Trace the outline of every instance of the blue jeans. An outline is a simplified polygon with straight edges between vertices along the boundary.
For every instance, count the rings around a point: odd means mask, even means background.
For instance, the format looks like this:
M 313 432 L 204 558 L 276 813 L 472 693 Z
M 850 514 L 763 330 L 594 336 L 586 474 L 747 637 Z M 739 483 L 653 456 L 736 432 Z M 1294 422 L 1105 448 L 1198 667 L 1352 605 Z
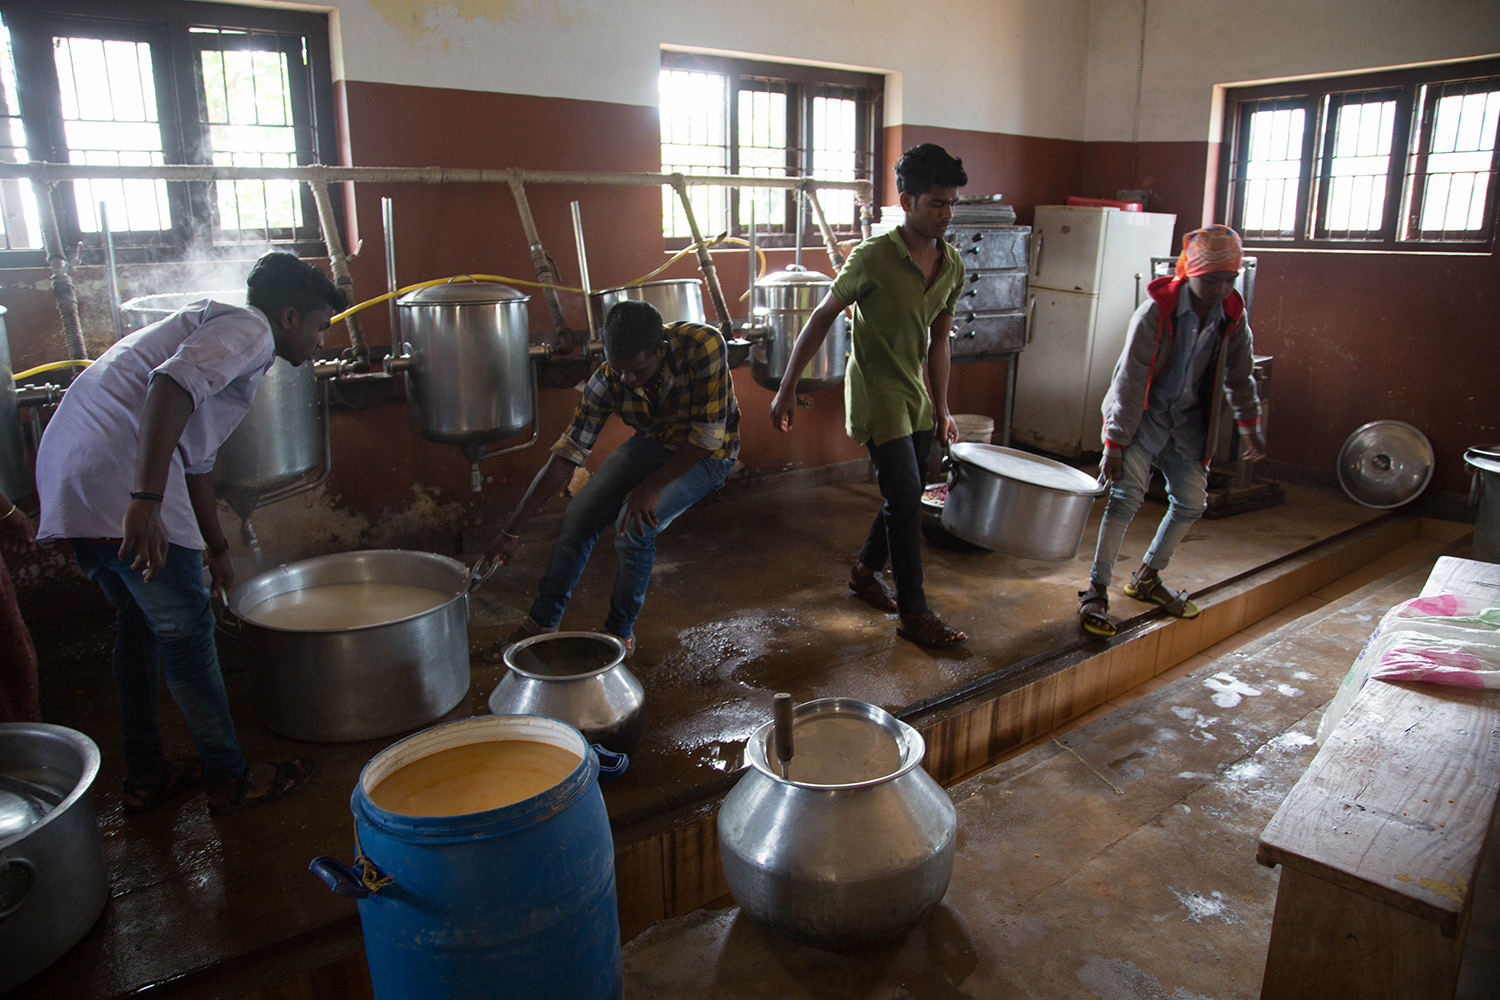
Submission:
M 674 453 L 647 436 L 635 435 L 616 449 L 590 478 L 580 493 L 567 504 L 530 616 L 545 628 L 556 628 L 598 538 L 606 528 L 614 526 L 618 566 L 605 629 L 618 637 L 630 639 L 648 588 L 656 550 L 656 538 L 677 517 L 709 493 L 719 489 L 733 466 L 733 459 L 705 458 L 665 487 L 658 496 L 656 527 L 642 526 L 642 533 L 621 533 L 625 496 L 672 457 Z
M 1159 571 L 1167 566 L 1177 544 L 1206 508 L 1207 469 L 1200 459 L 1182 459 L 1169 444 L 1159 455 L 1152 455 L 1145 448 L 1133 443 L 1123 452 L 1121 476 L 1111 487 L 1099 534 L 1091 575 L 1093 582 L 1107 587 L 1111 581 L 1113 568 L 1128 526 L 1142 503 L 1153 467 L 1162 470 L 1169 499 L 1169 510 L 1160 523 L 1154 539 L 1143 560 L 1143 564 Z
M 183 715 L 208 781 L 227 781 L 238 777 L 246 766 L 230 712 L 214 640 L 214 621 L 208 589 L 203 580 L 203 563 L 200 551 L 169 544 L 165 567 L 154 581 L 146 584 L 128 560 L 118 558 L 118 543 L 71 539 L 74 554 L 83 573 L 101 587 L 117 614 L 112 666 L 124 739 L 124 754 L 131 780 L 145 779 L 166 761 L 158 731 L 159 664 L 164 670 L 168 689 Z

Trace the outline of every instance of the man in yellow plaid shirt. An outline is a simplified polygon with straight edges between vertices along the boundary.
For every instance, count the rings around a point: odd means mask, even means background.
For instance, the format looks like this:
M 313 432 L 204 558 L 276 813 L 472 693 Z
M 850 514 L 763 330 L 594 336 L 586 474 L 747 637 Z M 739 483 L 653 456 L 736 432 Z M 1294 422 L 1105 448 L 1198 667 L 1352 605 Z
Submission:
M 733 465 L 739 445 L 739 411 L 732 384 L 726 344 L 716 328 L 686 321 L 664 326 L 658 311 L 648 303 L 629 300 L 615 304 L 606 317 L 604 332 L 605 361 L 588 379 L 572 420 L 485 554 L 499 563 L 511 561 L 519 547 L 519 535 L 526 522 L 586 463 L 602 428 L 615 413 L 636 433 L 610 455 L 567 507 L 528 618 L 511 635 L 495 644 L 485 658 L 498 661 L 507 645 L 532 635 L 557 630 L 572 592 L 601 533 L 613 524 L 618 566 L 605 629 L 634 650 L 634 625 L 643 605 L 654 561 L 657 535 L 693 504 L 722 486 Z

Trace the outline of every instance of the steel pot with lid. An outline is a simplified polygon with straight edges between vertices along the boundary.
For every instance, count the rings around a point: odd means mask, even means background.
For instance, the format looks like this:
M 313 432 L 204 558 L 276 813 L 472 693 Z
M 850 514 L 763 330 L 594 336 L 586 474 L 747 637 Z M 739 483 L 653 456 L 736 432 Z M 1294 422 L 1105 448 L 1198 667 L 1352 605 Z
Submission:
M 618 302 L 627 300 L 644 301 L 656 308 L 665 324 L 683 321 L 706 323 L 706 316 L 702 296 L 702 283 L 700 279 L 665 279 L 594 291 L 589 296 L 589 307 L 598 336 L 602 337 L 605 319 L 610 309 Z
M 952 446 L 948 489 L 942 510 L 942 527 L 954 536 L 981 547 L 1019 557 L 1050 560 L 1070 560 L 1076 553 L 1095 499 L 1104 493 L 1105 487 L 1088 474 L 1051 459 L 1010 448 L 980 443 L 959 443 Z
M 625 667 L 626 646 L 616 637 L 603 633 L 572 631 L 539 634 L 507 646 L 502 656 L 507 670 L 487 702 L 491 712 L 497 715 L 541 715 L 565 721 L 579 730 L 590 743 L 596 743 L 615 753 L 634 754 L 641 739 L 645 688 Z
M 472 449 L 517 435 L 531 423 L 534 406 L 527 305 L 529 297 L 510 287 L 499 283 L 454 281 L 417 290 L 401 297 L 398 303 L 403 352 L 411 361 L 406 373 L 410 427 L 427 440 Z
M 318 556 L 261 573 L 235 589 L 229 603 L 249 649 L 251 683 L 263 724 L 284 737 L 319 742 L 351 742 L 404 732 L 432 722 L 458 705 L 469 689 L 468 592 L 479 580 L 460 562 L 434 553 L 400 550 L 369 550 Z
M 756 291 L 762 303 L 755 308 L 755 319 L 761 333 L 752 346 L 750 356 L 752 376 L 758 384 L 772 390 L 780 389 L 796 338 L 808 319 L 827 294 L 833 283 L 826 275 L 791 264 L 785 270 L 767 275 L 756 282 Z M 850 346 L 847 318 L 841 310 L 837 315 L 822 346 L 797 379 L 797 392 L 808 393 L 839 384 L 844 379 Z
M 1500 445 L 1471 446 L 1465 453 L 1465 463 L 1472 471 L 1470 504 L 1476 508 L 1475 527 L 1470 555 L 1473 559 L 1500 564 Z
M 919 732 L 878 707 L 851 699 L 828 698 L 797 705 L 790 715 L 794 747 L 784 778 L 771 748 L 774 723 L 766 723 L 750 739 L 745 752 L 747 771 L 721 804 L 717 824 L 721 863 L 731 892 L 743 911 L 770 930 L 792 940 L 832 950 L 853 950 L 893 941 L 920 923 L 942 899 L 951 878 L 957 835 L 956 811 L 946 792 L 920 767 L 926 746 Z

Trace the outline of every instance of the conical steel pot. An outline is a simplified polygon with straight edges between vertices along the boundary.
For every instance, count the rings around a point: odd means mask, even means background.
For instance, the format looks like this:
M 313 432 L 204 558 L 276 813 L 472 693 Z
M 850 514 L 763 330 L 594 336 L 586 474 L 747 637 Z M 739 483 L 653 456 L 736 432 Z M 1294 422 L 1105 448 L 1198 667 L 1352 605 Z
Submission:
M 566 722 L 580 730 L 587 740 L 617 753 L 634 754 L 641 739 L 645 688 L 624 665 L 626 646 L 616 637 L 603 633 L 572 631 L 540 634 L 510 645 L 502 656 L 508 669 L 487 701 L 491 712 L 497 715 L 543 715 Z
M 797 335 L 831 288 L 832 278 L 791 264 L 786 270 L 768 275 L 756 283 L 756 293 L 761 303 L 754 309 L 755 323 L 761 334 L 752 347 L 750 357 L 752 377 L 762 386 L 777 391 L 783 381 Z M 822 346 L 797 379 L 797 392 L 807 393 L 837 385 L 844 379 L 850 345 L 846 315 L 841 311 L 837 315 Z
M 723 801 L 717 820 L 721 863 L 732 894 L 744 912 L 774 932 L 791 940 L 833 950 L 852 950 L 890 942 L 913 928 L 941 901 L 951 877 L 956 846 L 956 811 L 945 791 L 920 767 L 926 745 L 917 731 L 876 706 L 849 699 L 830 698 L 803 703 L 793 711 L 794 753 L 787 778 L 770 762 L 773 724 L 768 722 L 751 737 L 746 749 L 747 772 Z M 799 780 L 797 766 L 810 724 L 830 722 L 891 743 L 891 771 L 861 780 L 833 783 Z

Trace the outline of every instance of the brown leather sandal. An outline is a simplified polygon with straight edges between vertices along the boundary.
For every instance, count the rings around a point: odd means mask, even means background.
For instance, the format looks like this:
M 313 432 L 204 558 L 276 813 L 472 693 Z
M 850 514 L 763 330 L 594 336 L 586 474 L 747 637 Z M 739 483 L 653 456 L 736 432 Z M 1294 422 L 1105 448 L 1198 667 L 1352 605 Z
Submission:
M 879 574 L 863 575 L 851 570 L 848 586 L 855 596 L 876 609 L 885 613 L 894 613 L 899 609 L 896 600 L 885 586 Z
M 899 616 L 897 630 L 898 636 L 925 647 L 934 648 L 944 648 L 964 642 L 968 637 L 965 632 L 952 628 L 945 623 L 930 609 L 916 614 L 903 614 Z

